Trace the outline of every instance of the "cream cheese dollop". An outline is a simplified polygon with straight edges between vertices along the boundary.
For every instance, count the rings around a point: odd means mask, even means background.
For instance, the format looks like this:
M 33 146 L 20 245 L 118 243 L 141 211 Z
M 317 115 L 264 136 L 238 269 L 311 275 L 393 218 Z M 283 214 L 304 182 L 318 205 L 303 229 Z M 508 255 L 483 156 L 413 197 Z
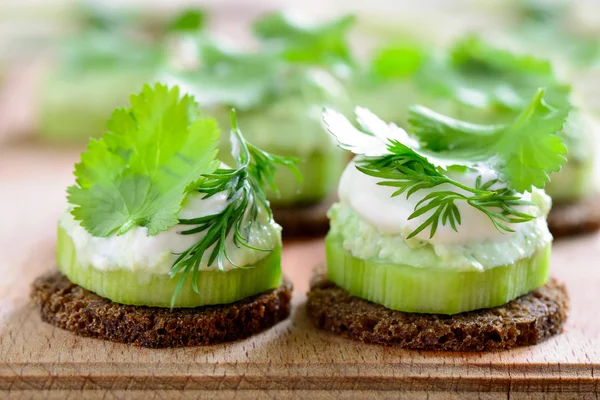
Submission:
M 461 191 L 455 187 L 448 184 L 440 185 L 432 189 L 423 189 L 416 192 L 408 198 L 403 194 L 392 197 L 397 188 L 377 185 L 382 179 L 367 175 L 359 171 L 354 161 L 349 164 L 344 172 L 340 182 L 338 191 L 341 202 L 347 205 L 365 221 L 377 228 L 380 233 L 387 235 L 400 235 L 405 238 L 414 231 L 431 215 L 432 211 L 411 220 L 409 218 L 418 202 L 434 191 L 448 190 Z M 501 232 L 495 228 L 488 216 L 463 201 L 456 201 L 461 217 L 461 223 L 458 227 L 458 232 L 453 230 L 449 224 L 444 225 L 440 223 L 434 236 L 430 238 L 430 232 L 429 228 L 422 231 L 413 238 L 434 245 L 446 245 L 461 244 L 477 241 L 507 241 L 526 225 L 531 222 L 509 225 L 516 232 Z M 470 186 L 474 185 L 478 176 L 482 176 L 482 183 L 497 178 L 496 173 L 485 166 L 469 168 L 464 172 L 448 172 L 453 179 Z M 518 206 L 521 212 L 532 213 L 537 216 L 541 213 L 537 206 Z M 525 193 L 522 199 L 528 201 L 531 197 L 531 193 Z
M 183 252 L 203 237 L 205 232 L 182 236 L 181 231 L 188 230 L 194 226 L 178 225 L 149 237 L 147 227 L 135 227 L 121 236 L 96 237 L 86 231 L 67 209 L 58 223 L 72 239 L 79 265 L 91 267 L 101 271 L 127 270 L 149 274 L 168 275 L 179 253 Z M 205 194 L 193 193 L 188 195 L 178 216 L 182 219 L 197 218 L 218 213 L 224 210 L 228 203 L 226 193 L 222 192 L 208 198 L 203 198 Z M 281 244 L 281 227 L 269 218 L 265 210 L 260 210 L 257 223 L 253 224 L 249 237 L 250 246 L 260 249 L 271 249 Z M 266 257 L 270 252 L 250 249 L 244 246 L 237 247 L 232 241 L 232 231 L 227 238 L 226 248 L 231 259 L 235 264 L 244 266 L 253 264 Z M 199 271 L 218 269 L 216 265 L 207 266 L 206 261 L 213 247 L 205 253 Z M 230 270 L 237 268 L 228 261 L 224 261 L 224 270 Z

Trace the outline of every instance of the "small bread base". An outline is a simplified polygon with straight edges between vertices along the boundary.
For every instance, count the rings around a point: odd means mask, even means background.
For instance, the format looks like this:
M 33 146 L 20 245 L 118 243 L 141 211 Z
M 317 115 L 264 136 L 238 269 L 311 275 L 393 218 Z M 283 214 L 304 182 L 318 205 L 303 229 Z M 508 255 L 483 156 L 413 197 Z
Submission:
M 551 232 L 555 238 L 570 236 L 588 233 L 596 231 L 600 229 L 600 195 L 595 195 L 583 200 L 561 204 L 554 204 L 548 216 L 548 225 Z
M 289 316 L 292 287 L 288 282 L 277 288 L 232 304 L 178 309 L 122 305 L 101 297 L 72 283 L 58 271 L 38 278 L 33 283 L 31 296 L 33 301 L 39 308 L 42 320 L 63 329 L 71 331 L 79 335 L 92 337 L 153 348 L 178 347 L 208 345 L 238 340 L 247 337 L 271 327 Z
M 329 229 L 329 220 L 327 216 L 327 212 L 335 200 L 331 198 L 315 204 L 305 205 L 275 206 L 271 207 L 274 219 L 283 229 L 282 233 L 285 238 L 307 237 L 323 235 L 327 233 Z
M 359 341 L 409 349 L 455 351 L 484 351 L 503 350 L 518 346 L 532 345 L 561 332 L 567 316 L 568 306 L 568 297 L 564 286 L 553 279 L 543 287 L 499 307 L 463 313 L 451 316 L 400 312 L 388 309 L 380 305 L 352 296 L 328 280 L 324 268 L 319 268 L 313 277 L 308 295 L 307 308 L 309 316 L 317 327 Z

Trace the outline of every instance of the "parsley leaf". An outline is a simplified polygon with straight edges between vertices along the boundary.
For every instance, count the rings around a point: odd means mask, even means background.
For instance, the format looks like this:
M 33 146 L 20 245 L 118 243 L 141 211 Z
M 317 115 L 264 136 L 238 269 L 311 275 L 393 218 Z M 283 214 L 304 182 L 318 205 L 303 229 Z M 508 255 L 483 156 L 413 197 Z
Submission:
M 182 11 L 178 14 L 169 22 L 167 27 L 167 31 L 172 32 L 192 32 L 197 31 L 203 28 L 205 24 L 206 18 L 206 14 L 200 9 L 191 8 Z
M 197 119 L 197 105 L 190 96 L 180 97 L 178 87 L 170 89 L 158 83 L 153 87 L 146 85 L 140 94 L 131 96 L 131 109 L 116 109 L 108 125 L 109 131 L 99 140 L 92 139 L 75 168 L 76 184 L 68 188 L 68 201 L 75 206 L 71 213 L 93 236 L 107 236 L 114 233 L 123 234 L 136 225 L 147 227 L 150 236 L 178 224 L 177 214 L 186 195 L 198 182 L 204 174 L 210 173 L 217 168 L 216 149 L 219 133 L 217 123 L 211 119 Z
M 407 146 L 407 150 L 415 152 L 419 145 L 414 139 L 410 138 L 406 132 L 394 124 L 387 124 L 380 120 L 377 116 L 366 109 L 361 107 L 356 107 L 355 112 L 358 122 L 363 130 L 356 129 L 344 115 L 337 111 L 327 108 L 323 112 L 323 119 L 326 126 L 331 134 L 336 140 L 341 148 L 358 155 L 364 155 L 369 157 L 385 155 L 389 153 L 390 140 L 396 143 L 403 143 Z
M 68 77 L 72 74 L 79 73 L 85 73 L 92 69 L 105 69 L 130 68 L 147 73 L 158 68 L 166 59 L 166 49 L 171 43 L 166 40 L 171 35 L 175 33 L 193 33 L 203 28 L 205 23 L 205 14 L 203 10 L 195 8 L 187 8 L 169 19 L 161 18 L 155 20 L 150 18 L 141 11 L 123 11 L 111 10 L 104 5 L 84 4 L 80 9 L 83 28 L 79 33 L 70 36 L 61 44 L 60 53 L 64 75 Z
M 253 29 L 255 34 L 261 39 L 273 45 L 287 61 L 328 65 L 339 63 L 353 65 L 353 57 L 346 37 L 348 29 L 354 24 L 355 18 L 351 15 L 344 16 L 332 21 L 317 25 L 304 24 L 292 18 L 289 14 L 275 13 L 263 17 L 254 23 Z
M 522 0 L 517 4 L 518 12 L 524 20 L 529 21 L 544 22 L 549 23 L 560 20 L 561 16 L 570 11 L 567 2 L 543 2 L 535 0 Z
M 441 156 L 477 162 L 486 162 L 499 173 L 500 180 L 507 183 L 508 187 L 519 192 L 531 191 L 532 187 L 542 188 L 549 180 L 549 173 L 559 171 L 565 160 L 566 148 L 558 134 L 562 128 L 570 110 L 569 106 L 557 109 L 548 105 L 544 100 L 544 90 L 540 89 L 527 107 L 526 106 L 510 125 L 481 125 L 468 123 L 438 114 L 422 106 L 413 107 L 410 112 L 409 122 L 413 128 L 414 135 L 418 137 L 425 149 L 439 152 Z

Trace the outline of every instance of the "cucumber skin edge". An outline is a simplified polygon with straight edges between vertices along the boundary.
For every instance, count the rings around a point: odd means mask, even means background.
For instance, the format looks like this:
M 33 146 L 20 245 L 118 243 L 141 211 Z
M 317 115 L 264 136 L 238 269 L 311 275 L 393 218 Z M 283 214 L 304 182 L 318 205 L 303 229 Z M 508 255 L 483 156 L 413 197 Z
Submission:
M 389 309 L 406 312 L 451 315 L 474 310 L 499 306 L 546 284 L 550 276 L 551 243 L 540 249 L 530 257 L 518 260 L 513 264 L 497 267 L 483 271 L 469 271 L 459 272 L 450 270 L 421 268 L 404 265 L 380 263 L 376 261 L 356 258 L 343 249 L 341 240 L 338 236 L 329 234 L 326 238 L 326 253 L 328 277 L 334 283 L 354 296 L 380 304 Z
M 172 293 L 178 281 L 178 277 L 171 279 L 167 276 L 147 274 L 143 279 L 133 271 L 122 270 L 114 271 L 100 271 L 90 267 L 82 267 L 77 263 L 74 245 L 70 237 L 60 225 L 57 234 L 57 267 L 72 282 L 100 296 L 121 304 L 170 308 Z M 190 308 L 209 305 L 229 304 L 280 286 L 283 280 L 281 268 L 281 248 L 279 245 L 265 258 L 257 263 L 254 268 L 233 270 L 225 272 L 217 271 L 203 271 L 198 274 L 198 284 L 200 294 L 194 292 L 191 283 L 191 275 L 188 275 L 180 293 L 175 302 L 174 308 Z

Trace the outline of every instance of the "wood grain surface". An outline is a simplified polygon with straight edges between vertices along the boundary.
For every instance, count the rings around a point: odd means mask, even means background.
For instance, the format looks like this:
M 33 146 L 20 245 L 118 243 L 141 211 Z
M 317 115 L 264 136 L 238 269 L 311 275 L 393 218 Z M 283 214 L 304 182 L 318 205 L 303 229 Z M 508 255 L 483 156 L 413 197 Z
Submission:
M 348 398 L 398 395 L 388 391 L 401 391 L 405 398 L 453 399 L 457 398 L 478 399 L 597 398 L 600 381 L 600 235 L 593 235 L 554 243 L 553 274 L 566 282 L 572 299 L 572 308 L 565 333 L 536 346 L 495 353 L 443 353 L 407 351 L 357 343 L 315 330 L 306 318 L 304 305 L 310 269 L 325 258 L 322 239 L 285 243 L 283 262 L 285 272 L 295 284 L 293 316 L 272 329 L 247 340 L 224 345 L 170 350 L 152 350 L 77 336 L 43 323 L 28 301 L 29 284 L 38 274 L 53 267 L 55 222 L 65 206 L 64 189 L 71 181 L 72 166 L 80 149 L 56 149 L 32 143 L 4 146 L 0 151 L 0 398 L 195 398 L 202 396 L 213 398 Z

